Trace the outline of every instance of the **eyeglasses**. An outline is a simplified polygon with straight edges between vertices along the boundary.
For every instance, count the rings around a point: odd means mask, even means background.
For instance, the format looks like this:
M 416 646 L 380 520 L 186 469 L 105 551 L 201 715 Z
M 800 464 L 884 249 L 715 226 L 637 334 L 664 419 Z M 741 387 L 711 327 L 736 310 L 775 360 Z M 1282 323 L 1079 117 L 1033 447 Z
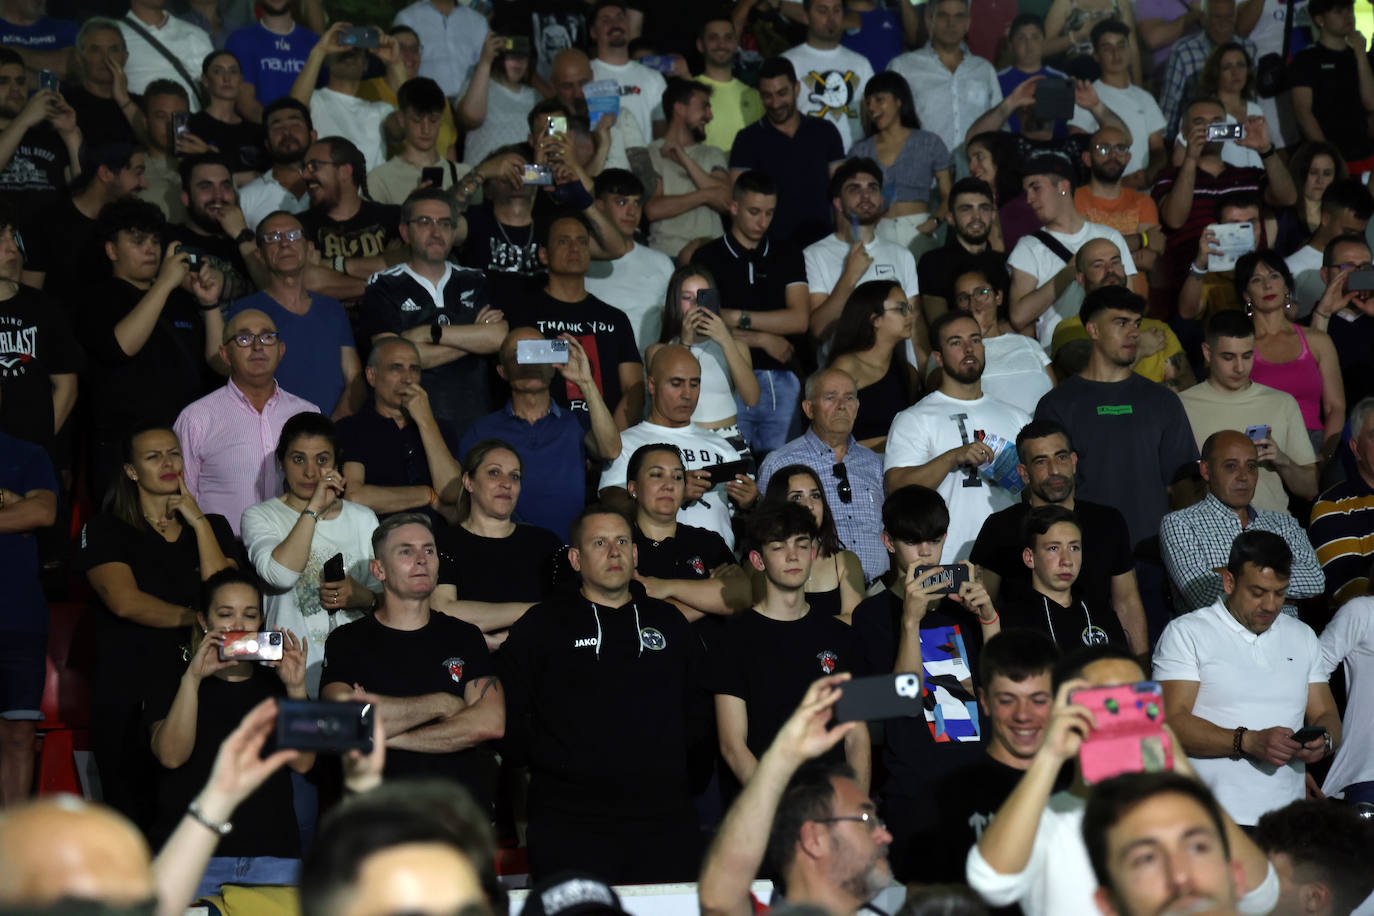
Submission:
M 262 234 L 260 238 L 263 244 L 277 244 L 285 242 L 287 243 L 299 241 L 304 238 L 304 232 L 300 229 L 293 229 L 289 230 L 276 230 Z
M 1124 144 L 1113 144 L 1099 143 L 1092 147 L 1093 151 L 1102 156 L 1106 156 L 1111 154 L 1122 155 L 1129 155 L 1131 151 L 1130 145 Z
M 812 819 L 817 823 L 827 823 L 851 821 L 858 822 L 865 824 L 870 832 L 879 829 L 885 829 L 885 823 L 873 812 L 863 812 L 857 815 L 839 816 Z
M 985 286 L 976 288 L 969 293 L 958 293 L 956 296 L 956 302 L 961 306 L 967 305 L 971 301 L 975 300 L 984 301 L 990 298 L 994 291 L 989 287 Z
M 832 469 L 832 474 L 838 482 L 837 487 L 837 495 L 841 502 L 847 504 L 851 503 L 853 498 L 852 489 L 849 480 L 846 466 L 842 463 L 836 463 Z
M 443 218 L 436 220 L 426 216 L 422 216 L 408 220 L 409 225 L 410 224 L 426 230 L 436 226 L 440 229 L 446 232 L 453 231 L 456 225 L 453 219 L 447 218 Z
M 1367 270 L 1374 266 L 1371 262 L 1357 263 L 1346 262 L 1335 266 L 1338 269 L 1348 269 L 1353 271 L 1362 270 Z
M 240 348 L 245 349 L 252 347 L 255 341 L 265 348 L 275 345 L 279 339 L 277 331 L 270 331 L 255 335 L 251 333 L 241 333 L 231 338 L 234 344 Z
M 312 159 L 304 162 L 302 166 L 302 172 L 311 171 L 316 171 L 327 166 L 336 166 L 340 163 L 330 160 Z
M 911 304 L 904 301 L 902 304 L 895 306 L 884 306 L 884 312 L 896 312 L 904 316 L 908 315 L 913 311 Z

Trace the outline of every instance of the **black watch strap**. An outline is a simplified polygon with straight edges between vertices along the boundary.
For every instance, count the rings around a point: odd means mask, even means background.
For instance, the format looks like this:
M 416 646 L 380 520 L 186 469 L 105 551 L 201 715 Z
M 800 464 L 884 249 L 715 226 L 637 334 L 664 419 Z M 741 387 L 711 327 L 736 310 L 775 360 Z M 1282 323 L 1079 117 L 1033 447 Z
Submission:
M 437 322 L 431 324 L 430 329 L 430 341 L 434 344 L 438 345 L 441 341 L 442 335 L 442 325 Z
M 234 239 L 236 244 L 241 245 L 246 242 L 255 241 L 256 235 L 253 229 L 245 227 Z

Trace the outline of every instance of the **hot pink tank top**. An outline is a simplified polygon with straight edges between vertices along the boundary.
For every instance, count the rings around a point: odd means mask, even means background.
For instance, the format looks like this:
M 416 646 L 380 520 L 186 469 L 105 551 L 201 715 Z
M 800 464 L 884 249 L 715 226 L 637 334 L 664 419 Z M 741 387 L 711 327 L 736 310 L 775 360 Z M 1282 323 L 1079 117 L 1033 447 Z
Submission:
M 1324 428 L 1321 409 L 1322 377 L 1316 358 L 1311 352 L 1301 327 L 1295 327 L 1303 347 L 1298 359 L 1280 363 L 1267 363 L 1256 352 L 1251 377 L 1252 381 L 1289 393 L 1297 400 L 1303 417 L 1305 427 L 1310 430 L 1320 430 Z

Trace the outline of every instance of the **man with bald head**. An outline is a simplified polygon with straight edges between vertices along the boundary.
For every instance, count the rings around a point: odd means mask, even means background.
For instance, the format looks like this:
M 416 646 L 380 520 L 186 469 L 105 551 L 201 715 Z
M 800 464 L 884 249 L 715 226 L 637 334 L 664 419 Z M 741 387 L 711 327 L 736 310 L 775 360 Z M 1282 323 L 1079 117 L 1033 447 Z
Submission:
M 567 363 L 520 363 L 517 357 L 520 342 L 545 339 L 534 327 L 512 329 L 501 346 L 497 371 L 510 387 L 511 397 L 503 408 L 477 420 L 462 437 L 458 454 L 463 455 L 480 440 L 495 438 L 510 444 L 521 458 L 524 474 L 516 511 L 524 523 L 541 526 L 565 538 L 569 521 L 584 507 L 587 460 L 606 461 L 621 453 L 621 439 L 615 420 L 593 379 L 586 353 L 576 338 L 566 332 L 558 338 L 567 343 Z M 584 393 L 590 428 L 586 430 L 572 412 L 553 401 L 550 388 L 558 375 Z
M 291 416 L 303 412 L 321 412 L 315 404 L 282 389 L 274 376 L 286 347 L 273 320 L 261 310 L 247 309 L 233 316 L 226 325 L 218 357 L 229 367 L 229 379 L 223 387 L 183 408 L 173 427 L 181 444 L 184 463 L 183 484 L 204 512 L 224 515 L 237 535 L 243 509 L 281 494 L 282 477 L 275 465 L 274 453 L 282 426 Z
M 583 51 L 571 47 L 560 52 L 554 57 L 550 80 L 556 98 L 576 115 L 587 116 L 588 109 L 583 90 L 584 86 L 595 79 L 590 60 Z M 629 168 L 626 149 L 645 146 L 652 138 L 647 132 L 649 125 L 642 124 L 631 110 L 622 106 L 609 130 L 610 147 L 606 156 L 604 168 Z
M 765 492 L 774 473 L 785 466 L 801 464 L 813 469 L 821 483 L 841 542 L 859 557 L 866 581 L 872 581 L 888 571 L 890 560 L 881 538 L 881 509 L 884 498 L 882 458 L 853 438 L 852 431 L 859 406 L 858 388 L 853 378 L 841 370 L 832 368 L 818 372 L 806 381 L 802 410 L 811 423 L 805 433 L 770 453 L 760 467 L 758 485 Z
M 649 418 L 621 432 L 621 453 L 601 475 L 599 487 L 602 500 L 630 509 L 626 474 L 630 457 L 641 445 L 664 443 L 674 445 L 680 450 L 686 475 L 685 501 L 677 516 L 680 523 L 717 532 L 733 550 L 734 538 L 731 522 L 731 499 L 741 508 L 747 508 L 758 496 L 758 487 L 746 472 L 752 469 L 752 461 L 730 469 L 723 478 L 718 471 L 713 483 L 710 467 L 746 461 L 746 456 L 719 433 L 695 426 L 691 420 L 700 392 L 701 368 L 695 356 L 683 345 L 669 345 L 659 349 L 649 367 L 648 387 L 652 405 Z
M 1271 531 L 1286 540 L 1292 553 L 1292 568 L 1287 591 L 1289 598 L 1300 599 L 1323 593 L 1326 578 L 1305 533 L 1291 514 L 1255 508 L 1253 501 L 1260 468 L 1258 448 L 1243 432 L 1228 429 L 1212 433 L 1203 444 L 1199 470 L 1207 486 L 1207 494 L 1199 503 L 1164 515 L 1160 525 L 1161 551 L 1179 609 L 1207 607 L 1223 595 L 1222 576 L 1216 571 L 1225 566 L 1235 537 L 1245 530 Z

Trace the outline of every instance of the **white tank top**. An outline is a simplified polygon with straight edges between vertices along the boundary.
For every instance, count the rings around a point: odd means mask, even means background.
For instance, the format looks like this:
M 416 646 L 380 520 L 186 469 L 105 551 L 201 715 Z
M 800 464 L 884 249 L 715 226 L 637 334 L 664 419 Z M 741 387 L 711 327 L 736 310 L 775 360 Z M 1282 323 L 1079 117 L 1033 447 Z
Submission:
M 712 424 L 735 416 L 738 412 L 726 357 L 720 345 L 710 339 L 694 343 L 688 347 L 701 365 L 701 383 L 698 403 L 692 417 L 692 422 L 700 424 Z M 680 339 L 675 339 L 674 343 L 681 343 Z

